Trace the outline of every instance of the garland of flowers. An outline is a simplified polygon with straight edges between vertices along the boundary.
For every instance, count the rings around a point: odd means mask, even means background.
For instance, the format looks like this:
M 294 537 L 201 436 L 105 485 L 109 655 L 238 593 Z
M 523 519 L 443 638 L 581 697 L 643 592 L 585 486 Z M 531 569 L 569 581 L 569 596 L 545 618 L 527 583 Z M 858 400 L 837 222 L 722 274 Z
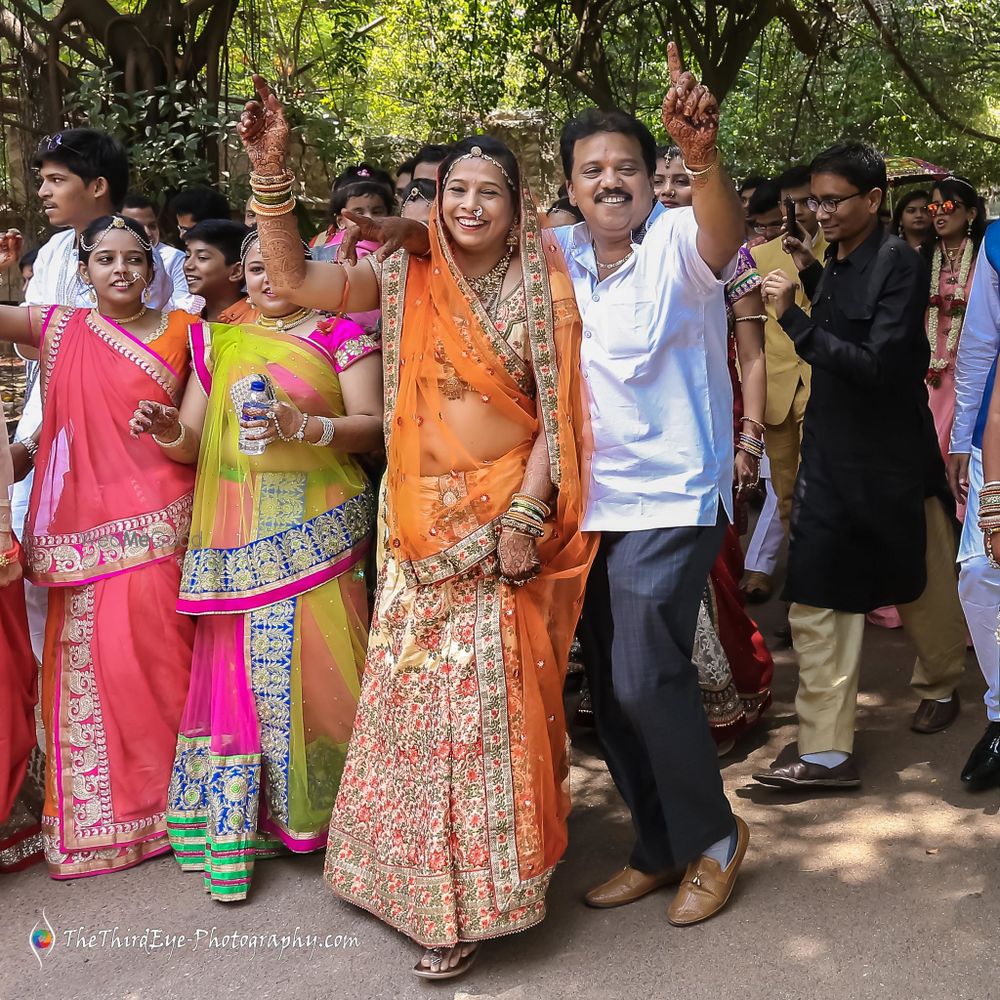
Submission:
M 963 318 L 966 310 L 965 289 L 974 258 L 972 240 L 967 238 L 963 244 L 957 285 L 952 296 L 942 296 L 939 292 L 941 271 L 945 255 L 944 247 L 939 243 L 935 249 L 932 266 L 927 331 L 930 346 L 931 360 L 925 382 L 934 389 L 940 386 L 942 373 L 950 368 L 957 349 Z M 946 345 L 946 355 L 942 358 L 937 358 L 939 312 L 944 307 L 951 320 Z

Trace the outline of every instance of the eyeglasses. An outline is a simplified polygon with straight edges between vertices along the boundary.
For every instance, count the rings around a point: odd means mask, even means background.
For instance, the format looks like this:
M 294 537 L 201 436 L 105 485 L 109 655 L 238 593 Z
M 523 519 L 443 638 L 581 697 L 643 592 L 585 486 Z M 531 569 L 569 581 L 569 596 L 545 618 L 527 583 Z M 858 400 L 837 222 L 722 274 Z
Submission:
M 851 199 L 865 195 L 868 193 L 859 191 L 847 196 L 834 198 L 817 199 L 812 197 L 808 198 L 806 203 L 809 209 L 814 212 L 820 209 L 828 214 L 836 214 L 841 203 Z
M 751 223 L 752 230 L 759 235 L 765 235 L 771 232 L 776 233 L 781 229 L 783 223 L 780 220 L 772 223 Z
M 965 204 L 957 199 L 948 199 L 942 202 L 931 202 L 926 206 L 927 210 L 931 216 L 935 216 L 939 214 L 948 215 L 954 213 L 959 207 L 966 208 Z

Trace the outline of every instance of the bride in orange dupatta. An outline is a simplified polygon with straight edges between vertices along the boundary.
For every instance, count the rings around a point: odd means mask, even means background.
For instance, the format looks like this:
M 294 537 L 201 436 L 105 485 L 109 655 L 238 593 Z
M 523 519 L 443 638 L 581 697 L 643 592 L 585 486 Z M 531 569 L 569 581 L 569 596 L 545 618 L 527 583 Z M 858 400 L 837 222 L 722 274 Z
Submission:
M 262 247 L 272 281 L 304 305 L 372 309 L 381 284 L 388 463 L 386 520 L 388 535 L 354 731 L 331 823 L 325 874 L 335 892 L 406 934 L 428 950 L 413 971 L 427 978 L 445 978 L 466 971 L 480 941 L 529 928 L 544 917 L 547 886 L 566 845 L 568 759 L 561 690 L 596 537 L 581 534 L 581 459 L 584 418 L 578 365 L 581 324 L 557 243 L 540 229 L 531 197 L 520 189 L 518 163 L 506 146 L 484 135 L 458 143 L 439 169 L 440 195 L 429 226 L 430 255 L 392 254 L 379 274 L 377 253 L 351 269 L 287 261 L 293 247 L 287 216 L 260 220 Z M 249 104 L 240 129 L 259 175 L 283 173 L 285 161 L 267 141 L 284 127 L 280 106 L 260 83 L 261 104 Z

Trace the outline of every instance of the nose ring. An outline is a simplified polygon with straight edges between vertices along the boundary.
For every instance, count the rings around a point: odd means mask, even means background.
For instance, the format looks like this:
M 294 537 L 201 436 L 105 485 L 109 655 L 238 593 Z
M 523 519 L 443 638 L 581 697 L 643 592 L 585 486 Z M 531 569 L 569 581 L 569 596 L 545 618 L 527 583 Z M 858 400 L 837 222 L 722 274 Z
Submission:
M 477 220 L 481 218 L 483 214 L 484 209 L 480 206 L 473 210 L 473 215 Z

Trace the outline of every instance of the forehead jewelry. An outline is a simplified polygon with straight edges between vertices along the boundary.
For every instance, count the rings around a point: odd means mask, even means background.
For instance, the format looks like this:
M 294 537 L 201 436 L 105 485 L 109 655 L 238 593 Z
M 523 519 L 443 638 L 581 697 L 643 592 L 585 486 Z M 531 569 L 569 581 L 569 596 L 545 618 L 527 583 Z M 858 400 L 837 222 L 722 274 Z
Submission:
M 152 252 L 152 245 L 144 236 L 140 236 L 130 227 L 126 223 L 125 219 L 121 216 L 115 215 L 110 224 L 99 235 L 93 244 L 87 244 L 81 237 L 80 248 L 87 253 L 91 253 L 97 249 L 112 230 L 123 230 L 133 237 L 143 250 L 147 252 Z
M 512 191 L 516 190 L 515 186 L 508 172 L 505 168 L 502 163 L 492 156 L 484 152 L 480 146 L 473 146 L 469 152 L 457 158 L 451 165 L 445 177 L 446 184 L 451 173 L 460 162 L 470 159 L 481 159 L 488 162 L 499 170 L 508 184 Z

